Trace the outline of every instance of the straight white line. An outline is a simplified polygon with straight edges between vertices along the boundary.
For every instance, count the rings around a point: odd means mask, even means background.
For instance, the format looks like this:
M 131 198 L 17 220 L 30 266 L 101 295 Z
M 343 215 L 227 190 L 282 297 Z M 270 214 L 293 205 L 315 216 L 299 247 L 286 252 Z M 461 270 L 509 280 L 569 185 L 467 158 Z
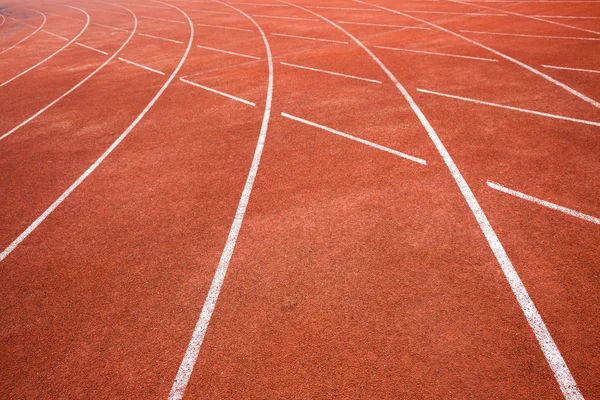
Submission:
M 165 73 L 146 66 L 120 57 L 119 56 L 119 60 L 138 67 L 144 69 L 148 71 L 162 75 L 165 75 Z
M 85 22 L 85 20 L 83 20 L 76 18 L 71 17 L 64 15 L 57 14 L 46 12 L 47 15 L 61 18 L 79 22 Z
M 408 103 L 420 121 L 446 165 L 473 214 L 500 266 L 526 318 L 530 325 L 564 395 L 570 400 L 582 400 L 583 398 L 565 362 L 519 276 L 483 210 L 471 190 L 468 184 L 439 137 L 413 98 L 392 73 L 363 43 L 339 26 L 324 17 L 305 9 L 315 15 L 320 17 L 343 32 L 365 51 L 375 61 L 391 80 Z M 355 0 L 361 4 L 372 5 L 361 1 Z M 376 6 L 381 9 L 385 7 Z
M 589 125 L 594 126 L 600 126 L 600 122 L 595 122 L 587 120 L 577 119 L 569 117 L 526 109 L 522 108 L 509 106 L 465 97 L 452 95 L 444 93 L 427 90 L 418 88 L 417 91 L 424 93 L 465 101 L 478 104 L 507 109 L 521 112 L 545 117 L 557 119 Z
M 547 65 L 542 65 L 542 67 L 553 69 L 563 70 L 576 71 L 583 72 L 596 73 L 600 73 L 600 70 L 583 69 L 579 68 L 564 67 Z
M 374 26 L 383 27 L 401 28 L 406 29 L 419 29 L 428 30 L 431 28 L 416 26 L 406 26 L 398 25 L 384 24 L 372 23 L 356 22 L 342 21 L 338 21 L 339 24 L 352 25 Z
M 165 22 L 176 23 L 183 24 L 186 22 L 182 21 L 174 20 L 159 18 L 152 17 L 146 16 L 140 16 L 139 18 L 154 20 Z
M 152 99 L 130 125 L 110 146 L 73 184 L 62 193 L 60 197 L 56 200 L 24 231 L 0 254 L 0 261 L 4 260 L 21 242 L 25 239 L 77 188 L 112 152 L 129 134 L 137 125 L 152 107 L 167 88 L 181 68 L 189 53 L 192 43 L 194 30 L 192 22 L 186 14 L 190 27 L 190 36 L 188 45 L 186 50 L 177 66 L 164 84 Z M 137 27 L 137 17 L 136 24 L 129 38 L 130 40 Z M 182 12 L 181 10 L 174 6 L 171 6 Z
M 105 10 L 97 9 L 86 7 L 86 10 L 93 11 L 101 12 L 106 13 L 121 15 L 125 15 L 125 16 L 129 15 L 127 13 L 123 13 L 114 11 Z
M 320 72 L 332 75 L 343 77 L 360 80 L 375 83 L 382 84 L 382 82 L 377 80 L 360 77 L 330 71 L 298 65 L 284 62 L 280 62 L 280 64 L 291 67 L 318 72 Z
M 69 39 L 66 38 L 57 34 L 51 32 L 46 30 L 42 30 L 42 32 L 43 32 L 50 35 L 60 39 L 64 41 L 68 41 Z
M 373 47 L 381 49 L 410 52 L 414 53 L 434 55 L 453 57 L 465 59 L 479 60 L 482 61 L 497 62 L 497 59 L 493 59 L 477 57 L 460 55 L 454 54 L 434 52 L 410 49 L 398 48 L 389 47 L 385 46 L 373 46 Z
M 509 33 L 501 32 L 487 32 L 483 31 L 463 30 L 458 31 L 460 32 L 489 35 L 507 36 L 526 37 L 536 38 L 559 39 L 581 40 L 590 41 L 600 41 L 600 38 L 575 37 L 561 36 L 540 35 L 530 34 Z
M 88 27 L 90 23 L 90 18 L 89 14 L 85 11 L 76 7 L 66 6 L 74 9 L 79 11 L 85 14 L 86 18 L 85 24 L 78 34 L 67 43 L 66 44 L 44 59 L 27 69 L 0 84 L 0 88 L 11 82 L 26 74 L 49 60 L 61 52 L 73 43 L 85 32 Z
M 205 46 L 197 45 L 197 47 L 204 49 L 222 53 L 234 55 L 258 60 L 261 58 L 259 57 L 253 56 L 235 52 L 219 49 L 214 48 Z
M 354 11 L 358 11 L 375 12 L 379 12 L 380 10 L 374 8 L 370 9 L 362 8 L 354 8 L 342 7 L 322 6 L 307 6 L 307 8 L 314 9 L 326 9 L 335 10 Z
M 225 26 L 216 25 L 204 24 L 200 23 L 196 23 L 196 25 L 200 26 L 225 29 L 240 31 L 253 32 L 255 32 L 253 30 L 249 29 L 238 28 Z
M 288 6 L 280 4 L 264 3 L 259 3 L 239 2 L 230 2 L 227 4 L 245 5 L 254 6 L 258 6 L 277 7 L 286 7 Z
M 138 21 L 136 15 L 130 10 L 124 7 L 118 6 L 130 12 L 134 19 L 134 26 L 132 31 L 126 40 L 113 54 L 98 67 L 78 83 L 37 112 L 0 137 L 0 141 L 4 139 L 37 117 L 67 96 L 90 79 L 116 57 L 131 40 L 137 29 Z
M 227 239 L 207 296 L 184 357 L 180 366 L 169 395 L 169 400 L 181 400 L 189 381 L 213 313 L 233 254 L 258 170 L 266 138 L 270 118 L 273 90 L 273 65 L 270 47 L 265 33 L 252 17 L 231 5 L 217 1 L 241 13 L 253 23 L 261 34 L 266 49 L 269 73 L 265 107 L 261 128 L 250 169 L 242 193 Z
M 153 35 L 148 34 L 138 33 L 138 35 L 142 36 L 156 39 L 170 42 L 179 44 L 183 44 L 183 42 L 181 41 L 170 39 Z
M 334 43 L 344 44 L 348 44 L 348 42 L 342 41 L 333 40 L 329 39 L 325 39 L 310 37 L 293 35 L 277 33 L 271 33 L 271 35 L 285 37 L 289 37 L 293 38 L 309 40 Z
M 510 189 L 501 185 L 488 180 L 487 183 L 488 186 L 494 189 L 517 197 L 546 207 L 584 220 L 590 222 L 600 225 L 600 218 L 594 217 L 547 201 L 526 194 L 515 190 Z
M 102 54 L 107 55 L 109 54 L 106 52 L 92 47 L 79 42 L 78 42 L 75 44 L 85 48 Z
M 46 23 L 46 15 L 36 10 L 31 10 L 36 12 L 41 15 L 42 15 L 43 19 L 43 20 L 39 27 L 38 27 L 32 32 L 28 35 L 16 43 L 9 47 L 1 51 L 0 50 L 0 54 L 7 52 L 15 47 L 28 39 L 34 35 L 43 28 Z
M 551 16 L 545 15 L 532 15 L 532 17 L 540 18 L 561 19 L 600 19 L 600 17 L 590 16 L 574 16 L 554 15 L 549 15 Z
M 295 17 L 279 16 L 259 15 L 253 15 L 253 17 L 269 18 L 278 19 L 291 20 L 310 21 L 319 21 L 318 19 L 302 18 Z
M 232 15 L 236 13 L 227 12 L 215 11 L 206 10 L 188 9 L 187 12 L 196 12 L 214 14 L 225 14 Z
M 125 32 L 129 32 L 128 30 L 120 28 L 110 26 L 97 23 L 93 23 L 94 25 L 106 28 L 113 30 L 114 30 Z
M 476 16 L 495 16 L 493 17 L 500 16 L 500 17 L 509 16 L 506 14 L 494 14 L 476 13 L 454 12 L 435 11 L 419 10 L 403 10 L 400 12 L 415 13 L 432 14 L 453 15 Z
M 247 100 L 234 96 L 224 92 L 219 91 L 215 89 L 190 81 L 180 77 L 180 81 L 205 90 L 214 93 L 228 98 L 254 107 L 256 106 L 256 104 Z
M 282 112 L 281 114 L 282 116 L 305 124 L 313 127 L 321 129 L 326 131 L 343 137 L 366 145 L 389 153 L 414 162 L 418 163 L 422 165 L 427 165 L 426 161 L 420 158 L 409 155 L 375 143 L 370 141 L 353 136 L 342 132 L 295 116 Z

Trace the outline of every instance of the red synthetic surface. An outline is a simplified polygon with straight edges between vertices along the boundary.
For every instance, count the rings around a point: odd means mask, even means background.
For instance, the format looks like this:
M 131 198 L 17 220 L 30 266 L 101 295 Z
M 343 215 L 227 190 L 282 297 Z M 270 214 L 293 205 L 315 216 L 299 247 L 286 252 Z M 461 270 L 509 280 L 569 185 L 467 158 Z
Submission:
M 122 143 L 53 212 L 0 263 L 0 399 L 168 398 L 222 253 L 251 164 L 263 116 L 269 73 L 265 46 L 257 29 L 243 14 L 218 2 L 190 0 L 131 0 L 114 5 L 88 0 L 35 0 L 16 4 L 0 1 L 0 51 L 0 85 L 54 53 L 68 41 L 84 27 L 86 10 L 91 23 L 79 40 L 33 70 L 0 88 L 0 137 L 82 81 L 126 41 L 137 19 L 137 33 L 112 62 L 45 112 L 0 141 L 0 248 L 2 252 L 107 150 L 159 91 L 184 55 L 191 31 L 185 15 L 195 24 L 192 46 L 180 72 Z M 254 18 L 266 34 L 274 64 L 273 103 L 264 152 L 228 272 L 184 398 L 439 398 L 558 399 L 563 396 L 538 342 L 467 203 L 417 117 L 381 68 L 342 32 L 309 12 L 272 0 L 250 0 L 231 4 Z M 412 96 L 442 140 L 484 210 L 585 398 L 600 399 L 600 225 L 489 188 L 486 180 L 597 218 L 600 214 L 600 127 L 428 94 L 419 89 L 600 123 L 600 109 L 537 75 L 474 44 L 391 11 L 353 11 L 371 6 L 348 0 L 300 0 L 296 3 L 334 21 L 401 26 L 340 24 L 377 55 Z M 595 101 L 600 101 L 600 73 L 548 68 L 544 65 L 600 71 L 600 41 L 483 34 L 470 31 L 600 39 L 600 1 L 522 1 L 461 4 L 449 1 L 371 0 L 461 34 L 543 72 Z M 425 166 L 282 116 L 283 112 L 428 161 Z M 257 104 L 253 107 L 185 82 L 180 78 Z M 287 66 L 282 62 L 378 81 L 372 82 Z M 423 51 L 497 60 L 491 61 L 427 54 Z M 549 16 L 560 26 L 525 16 Z M 47 15 L 42 29 L 24 41 L 44 21 L 38 11 Z M 319 41 L 280 35 L 292 35 L 347 43 Z

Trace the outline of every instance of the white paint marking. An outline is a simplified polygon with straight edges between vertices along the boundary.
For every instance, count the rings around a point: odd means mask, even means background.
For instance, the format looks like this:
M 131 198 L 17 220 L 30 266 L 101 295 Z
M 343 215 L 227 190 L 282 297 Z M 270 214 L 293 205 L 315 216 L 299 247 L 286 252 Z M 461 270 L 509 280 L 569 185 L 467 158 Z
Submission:
M 227 240 L 200 315 L 184 357 L 180 366 L 169 396 L 169 400 L 181 400 L 189 381 L 208 327 L 218 299 L 234 250 L 258 170 L 266 138 L 270 116 L 273 91 L 273 65 L 270 47 L 265 33 L 252 17 L 231 5 L 217 1 L 241 13 L 253 23 L 261 34 L 267 54 L 269 73 L 265 107 L 261 128 L 252 163 L 249 172 L 235 215 Z
M 174 20 L 159 18 L 152 17 L 146 16 L 140 16 L 139 18 L 154 20 L 165 22 L 176 23 L 183 24 L 186 22 L 182 21 Z
M 123 8 L 130 12 L 134 19 L 134 27 L 127 39 L 108 59 L 82 80 L 74 86 L 57 98 L 27 119 L 0 137 L 0 141 L 4 139 L 37 117 L 67 96 L 90 79 L 116 57 L 129 42 L 132 38 L 137 29 L 138 20 L 134 13 L 130 10 L 124 7 Z
M 551 16 L 545 15 L 533 15 L 532 17 L 542 18 L 559 19 L 600 19 L 600 17 L 592 16 L 575 16 L 555 15 L 549 15 Z
M 476 13 L 454 12 L 437 11 L 417 10 L 403 10 L 400 12 L 413 13 L 433 14 L 450 15 L 475 16 L 483 16 L 504 17 L 508 15 L 506 14 L 494 14 Z
M 108 53 L 106 52 L 92 47 L 84 44 L 82 43 L 77 42 L 76 45 L 78 45 L 87 49 L 100 53 L 104 55 L 108 55 Z
M 600 128 L 600 123 L 586 120 L 572 118 L 559 115 L 536 111 L 522 108 L 509 106 L 465 97 L 452 95 L 423 89 L 416 89 L 420 92 L 439 96 L 449 98 L 465 101 L 478 104 L 507 109 L 540 116 L 584 124 L 594 126 L 599 126 Z
M 339 24 L 348 25 L 358 25 L 367 26 L 388 27 L 396 28 L 409 29 L 419 29 L 428 30 L 431 28 L 416 26 L 404 26 L 398 25 L 384 24 L 372 23 L 356 22 L 342 21 L 338 21 Z
M 590 41 L 600 41 L 600 38 L 575 37 L 563 36 L 538 35 L 532 34 L 509 33 L 503 32 L 490 32 L 482 31 L 464 30 L 460 30 L 460 32 L 477 34 L 492 35 L 505 36 L 528 37 L 534 38 L 557 39 L 579 40 Z
M 375 12 L 379 12 L 380 10 L 374 8 L 370 9 L 360 8 L 337 7 L 327 6 L 307 6 L 307 8 L 314 9 L 328 9 L 333 10 L 354 11 L 358 11 Z
M 51 32 L 46 30 L 43 30 L 41 31 L 52 36 L 60 39 L 64 41 L 68 41 L 69 39 L 66 38 L 57 34 Z
M 325 39 L 310 37 L 293 35 L 277 33 L 271 33 L 271 35 L 284 37 L 288 37 L 300 39 L 317 41 L 335 43 L 344 44 L 348 44 L 348 42 L 342 41 L 333 40 L 329 39 Z
M 97 23 L 93 23 L 94 25 L 106 28 L 113 30 L 115 30 L 125 32 L 129 32 L 128 30 L 111 26 L 101 24 Z
M 259 57 L 253 56 L 235 52 L 219 49 L 205 46 L 197 45 L 197 47 L 204 49 L 222 53 L 234 55 L 258 60 L 261 58 Z
M 465 59 L 479 60 L 482 61 L 497 62 L 497 59 L 493 59 L 477 57 L 461 55 L 445 53 L 434 52 L 418 50 L 411 49 L 397 48 L 390 47 L 384 46 L 372 46 L 376 48 L 391 50 L 409 52 L 423 54 L 435 55 L 453 57 Z
M 74 42 L 85 32 L 89 25 L 90 21 L 90 17 L 87 12 L 81 9 L 75 7 L 67 6 L 76 10 L 80 11 L 86 15 L 86 20 L 85 24 L 78 34 L 67 43 L 63 46 L 47 57 L 34 65 L 0 84 L 0 88 L 11 82 L 33 70 L 46 62 L 51 59 L 69 46 Z
M 71 17 L 64 15 L 56 14 L 47 12 L 45 13 L 49 16 L 60 17 L 58 18 L 68 19 L 72 21 L 83 22 L 85 22 L 85 20 L 83 20 L 76 18 Z
M 39 27 L 38 27 L 31 33 L 16 43 L 9 47 L 1 51 L 0 50 L 0 54 L 1 54 L 5 53 L 14 48 L 34 35 L 43 28 L 46 23 L 46 15 L 36 10 L 31 10 L 36 12 L 41 15 L 42 15 L 43 19 L 43 20 Z
M 298 65 L 284 62 L 279 62 L 283 65 L 311 71 L 320 72 L 336 76 L 344 77 L 359 80 L 375 83 L 382 84 L 382 82 L 377 80 L 360 77 L 330 71 Z
M 151 72 L 156 73 L 161 75 L 165 75 L 165 73 L 149 67 L 132 61 L 119 57 L 119 60 L 129 64 L 133 65 Z
M 217 11 L 203 10 L 198 10 L 196 9 L 192 10 L 188 9 L 187 12 L 196 12 L 214 14 L 225 14 L 232 15 L 236 13 L 226 12 Z
M 426 161 L 420 158 L 409 155 L 378 144 L 373 142 L 350 135 L 342 132 L 319 124 L 282 112 L 281 114 L 282 116 L 326 131 L 343 137 L 366 145 L 389 153 L 408 160 L 418 163 L 422 165 L 427 165 Z
M 228 98 L 245 104 L 254 107 L 256 106 L 256 104 L 247 100 L 234 96 L 224 92 L 219 91 L 215 89 L 187 80 L 183 78 L 180 78 L 180 81 L 205 90 L 214 93 Z
M 421 110 L 408 92 L 386 66 L 361 42 L 340 26 L 325 18 L 305 9 L 323 19 L 343 32 L 365 51 L 381 68 L 395 85 L 399 91 L 406 100 L 420 121 L 449 170 L 479 225 L 506 278 L 530 325 L 551 368 L 555 374 L 556 379 L 568 400 L 579 400 L 583 399 L 571 374 L 565 362 L 519 276 L 489 221 L 463 176 L 439 137 Z M 361 4 L 372 5 L 361 1 L 355 0 Z M 379 9 L 386 9 L 378 5 Z
M 288 6 L 280 4 L 264 3 L 259 3 L 239 2 L 229 2 L 228 4 L 246 5 L 253 6 L 258 6 L 277 7 L 286 7 Z
M 0 23 L 0 27 L 5 24 L 6 19 L 3 14 L 0 14 L 0 15 L 2 18 L 2 23 Z
M 494 189 L 517 197 L 526 200 L 546 207 L 569 215 L 590 222 L 600 225 L 600 218 L 595 217 L 576 211 L 572 209 L 568 208 L 534 197 L 521 192 L 513 190 L 496 183 L 490 181 L 486 181 L 488 186 Z
M 128 3 L 125 5 L 132 6 L 143 7 L 147 8 L 162 9 L 170 9 L 167 7 L 153 6 L 144 4 L 134 3 Z M 118 3 L 110 3 L 113 4 L 120 4 Z
M 291 20 L 310 21 L 319 21 L 318 19 L 302 18 L 295 17 L 279 16 L 259 15 L 253 15 L 253 17 L 269 18 L 278 19 Z
M 546 68 L 562 70 L 577 71 L 581 72 L 596 73 L 600 73 L 600 70 L 583 69 L 581 68 L 564 67 L 548 65 L 542 65 L 542 67 Z
M 216 28 L 234 30 L 239 31 L 254 32 L 253 30 L 249 29 L 245 29 L 232 27 L 216 25 L 204 24 L 200 23 L 196 23 L 196 25 L 200 26 Z
M 90 11 L 94 11 L 98 12 L 114 14 L 119 15 L 123 15 L 127 16 L 128 15 L 127 13 L 123 13 L 114 11 L 105 10 L 97 9 L 86 7 L 86 10 Z
M 157 36 L 148 34 L 138 33 L 138 35 L 155 39 L 166 41 L 179 44 L 183 44 L 184 42 L 167 38 Z

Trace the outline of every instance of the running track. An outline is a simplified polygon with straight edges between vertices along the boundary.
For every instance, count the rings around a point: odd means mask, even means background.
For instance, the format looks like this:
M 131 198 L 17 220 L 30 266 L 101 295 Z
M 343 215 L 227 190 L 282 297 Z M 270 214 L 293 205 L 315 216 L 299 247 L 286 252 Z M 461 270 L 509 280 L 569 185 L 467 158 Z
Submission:
M 600 399 L 600 1 L 592 0 L 290 0 L 187 0 L 51 1 L 0 2 L 0 327 L 0 398 L 144 398 L 399 398 Z

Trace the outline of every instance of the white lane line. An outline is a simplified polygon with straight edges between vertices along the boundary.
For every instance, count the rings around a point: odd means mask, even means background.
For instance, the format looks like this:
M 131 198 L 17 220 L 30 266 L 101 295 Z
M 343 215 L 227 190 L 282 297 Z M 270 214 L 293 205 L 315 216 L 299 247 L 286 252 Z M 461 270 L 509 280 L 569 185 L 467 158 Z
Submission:
M 220 49 L 199 45 L 196 46 L 200 48 L 217 52 L 234 55 L 258 60 L 261 58 L 259 57 L 253 56 L 235 52 Z
M 561 19 L 600 19 L 600 17 L 592 16 L 575 16 L 555 15 L 532 15 L 532 17 L 540 18 Z
M 592 121 L 579 119 L 553 114 L 531 110 L 522 108 L 504 105 L 460 96 L 452 95 L 444 93 L 432 91 L 418 88 L 417 91 L 428 94 L 465 101 L 478 104 L 507 109 L 540 116 L 584 124 L 594 126 L 600 126 L 600 122 L 596 122 Z
M 218 25 L 204 24 L 200 23 L 196 23 L 196 25 L 206 27 L 218 28 L 223 29 L 234 30 L 239 31 L 254 32 L 253 30 L 249 29 L 238 28 L 225 26 Z
M 0 23 L 0 27 L 5 24 L 6 19 L 3 14 L 0 13 L 0 15 L 2 18 L 2 23 Z
M 401 12 L 411 13 L 426 14 L 431 14 L 452 15 L 475 16 L 491 16 L 495 17 L 497 16 L 504 17 L 508 15 L 506 14 L 496 14 L 474 13 L 456 12 L 438 11 L 416 10 L 401 10 Z
M 324 73 L 336 76 L 344 77 L 359 80 L 380 84 L 383 82 L 377 80 L 371 79 L 350 75 L 335 72 L 331 71 L 314 68 L 284 62 L 280 62 L 280 64 L 291 67 L 307 70 Z
M 9 47 L 1 51 L 0 50 L 0 54 L 1 54 L 5 53 L 14 48 L 34 35 L 43 28 L 46 23 L 46 15 L 36 10 L 31 10 L 36 12 L 41 15 L 42 15 L 43 19 L 43 20 L 39 27 L 38 27 L 32 32 L 28 35 L 16 43 Z
M 242 14 L 255 25 L 262 37 L 267 55 L 269 74 L 264 113 L 260 131 L 252 162 L 232 224 L 220 259 L 207 296 L 184 357 L 181 363 L 169 395 L 169 400 L 181 400 L 189 381 L 213 313 L 232 257 L 258 170 L 266 138 L 270 117 L 273 92 L 273 64 L 271 50 L 265 33 L 252 17 L 235 7 L 218 1 L 217 2 L 225 5 Z
M 232 15 L 236 13 L 218 11 L 204 10 L 193 9 L 188 9 L 187 12 L 196 12 L 214 14 L 225 14 Z
M 411 29 L 419 29 L 428 30 L 431 28 L 416 26 L 395 25 L 389 24 L 368 23 L 360 22 L 338 21 L 339 24 L 346 25 L 358 25 L 367 26 L 388 27 L 394 28 Z
M 165 75 L 165 73 L 141 64 L 131 61 L 121 57 L 118 57 L 119 60 L 137 67 L 144 69 L 148 71 L 162 75 Z
M 307 40 L 317 41 L 335 43 L 344 44 L 348 44 L 348 42 L 335 40 L 310 37 L 293 35 L 277 33 L 270 33 L 271 35 L 284 37 L 288 37 Z
M 548 65 L 542 65 L 542 67 L 546 68 L 562 70 L 577 71 L 581 72 L 596 73 L 600 73 L 600 70 L 583 69 L 581 68 L 564 67 Z
M 461 55 L 446 53 L 434 52 L 418 50 L 391 47 L 383 46 L 372 46 L 375 48 L 390 50 L 409 52 L 423 54 L 443 56 L 453 57 L 457 58 L 477 60 L 483 61 L 496 62 L 499 60 L 493 59 L 477 57 Z
M 420 18 L 404 13 L 388 8 L 368 3 L 362 0 L 353 0 L 360 4 L 364 4 L 379 8 L 395 14 L 401 15 L 445 32 L 486 50 L 529 71 L 550 82 L 595 107 L 600 108 L 600 103 L 567 85 L 520 61 L 474 40 L 455 32 L 442 27 L 438 25 Z
M 97 23 L 93 23 L 94 25 L 102 27 L 109 29 L 114 30 L 125 32 L 129 32 L 128 30 L 116 27 L 105 25 Z
M 259 3 L 241 2 L 229 2 L 228 4 L 244 5 L 255 6 L 277 7 L 287 7 L 287 5 L 280 4 L 266 3 Z
M 64 15 L 57 14 L 46 12 L 45 12 L 48 16 L 52 16 L 70 20 L 80 22 L 85 22 L 85 20 L 83 20 L 76 18 L 71 17 Z
M 134 19 L 134 26 L 132 31 L 128 37 L 123 43 L 108 59 L 78 83 L 34 114 L 0 137 L 0 141 L 4 139 L 37 117 L 67 96 L 90 79 L 116 57 L 131 40 L 137 29 L 138 21 L 136 15 L 130 10 L 124 7 L 121 7 L 130 12 Z
M 85 11 L 81 9 L 75 7 L 67 6 L 76 10 L 80 11 L 85 14 L 86 18 L 85 24 L 78 34 L 67 43 L 63 46 L 47 57 L 29 68 L 16 75 L 2 83 L 0 83 L 0 88 L 11 82 L 33 70 L 39 66 L 43 64 L 61 52 L 73 43 L 85 32 L 88 27 L 90 23 L 90 18 L 89 14 Z
M 114 11 L 104 10 L 92 8 L 86 7 L 86 10 L 90 11 L 94 11 L 98 12 L 114 14 L 119 15 L 123 15 L 127 16 L 128 15 L 127 13 L 123 13 Z
M 133 6 L 149 8 L 160 9 L 170 9 L 167 7 L 153 6 L 145 4 L 133 3 L 121 4 L 123 3 L 110 3 L 117 5 L 117 4 L 122 5 Z
M 187 80 L 183 78 L 180 78 L 180 81 L 205 90 L 214 93 L 228 98 L 245 104 L 254 107 L 256 106 L 256 104 L 247 100 L 234 96 L 224 92 L 219 91 L 215 89 Z
M 363 8 L 353 8 L 343 7 L 323 6 L 307 6 L 307 8 L 314 9 L 328 9 L 333 10 L 354 11 L 358 11 L 375 12 L 379 12 L 380 10 L 373 8 L 369 9 Z
M 60 39 L 64 41 L 68 41 L 69 39 L 59 35 L 46 30 L 43 30 L 41 31 L 52 36 Z
M 108 53 L 106 52 L 95 48 L 84 44 L 79 42 L 77 42 L 76 45 L 83 47 L 90 50 L 94 51 L 98 53 L 100 53 L 104 55 L 108 55 Z
M 439 137 L 413 98 L 392 73 L 363 43 L 339 26 L 324 17 L 320 17 L 343 32 L 365 51 L 380 67 L 395 85 L 399 91 L 406 100 L 420 121 L 447 167 L 460 190 L 485 237 L 501 268 L 526 318 L 530 325 L 564 395 L 570 400 L 583 400 L 575 381 L 570 372 L 552 337 L 506 252 L 503 246 L 468 184 Z M 356 0 L 361 4 L 371 4 Z M 319 16 L 313 12 L 305 9 L 307 11 Z
M 140 16 L 139 18 L 154 20 L 165 22 L 176 23 L 183 24 L 186 22 L 182 21 L 174 20 L 160 18 L 145 16 Z
M 157 36 L 148 34 L 138 33 L 139 36 L 142 36 L 160 40 L 179 44 L 183 44 L 184 42 L 167 38 Z
M 489 32 L 483 31 L 463 30 L 459 30 L 459 32 L 478 34 L 489 35 L 505 36 L 526 37 L 536 38 L 557 39 L 579 40 L 590 41 L 600 41 L 600 38 L 575 37 L 563 36 L 538 35 L 532 34 L 509 33 L 505 32 Z
M 44 221 L 87 177 L 93 173 L 96 169 L 112 152 L 129 134 L 143 118 L 160 97 L 179 71 L 188 55 L 191 47 L 193 36 L 193 24 L 186 14 L 190 27 L 190 36 L 188 45 L 186 50 L 177 66 L 165 83 L 143 110 L 130 125 L 90 167 L 70 186 L 62 193 L 60 197 L 56 200 L 3 251 L 0 255 L 0 262 L 3 260 Z M 137 17 L 136 24 L 129 38 L 133 37 L 133 33 L 137 27 Z M 183 12 L 173 5 L 172 7 Z
M 256 15 L 256 14 L 252 16 L 254 17 L 267 18 L 279 19 L 290 20 L 309 21 L 319 21 L 318 19 L 304 18 L 294 17 L 280 16 L 260 15 Z
M 574 210 L 566 207 L 561 206 L 551 202 L 537 198 L 515 190 L 510 189 L 506 187 L 488 180 L 486 183 L 489 187 L 502 192 L 546 207 L 569 215 L 590 222 L 600 225 L 600 218 L 594 217 Z
M 313 127 L 321 129 L 326 131 L 340 136 L 366 145 L 389 153 L 408 160 L 418 163 L 422 165 L 427 165 L 426 161 L 420 158 L 406 154 L 378 144 L 373 142 L 350 135 L 345 133 L 295 116 L 283 112 L 280 114 L 284 117 L 297 121 Z

